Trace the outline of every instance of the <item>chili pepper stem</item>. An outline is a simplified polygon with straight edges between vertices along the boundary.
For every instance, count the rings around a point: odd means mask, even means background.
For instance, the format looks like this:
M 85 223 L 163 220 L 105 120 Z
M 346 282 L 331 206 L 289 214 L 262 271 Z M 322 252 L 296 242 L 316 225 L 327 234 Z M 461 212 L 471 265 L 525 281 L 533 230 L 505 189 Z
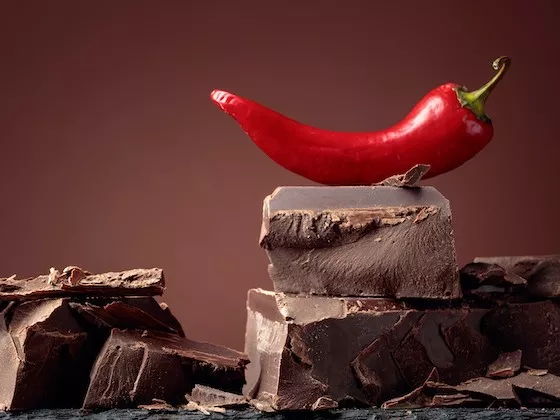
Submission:
M 477 90 L 468 93 L 465 88 L 458 88 L 456 92 L 459 100 L 462 106 L 465 106 L 472 110 L 475 115 L 480 119 L 484 121 L 490 121 L 484 110 L 485 103 L 490 94 L 505 74 L 510 66 L 511 60 L 508 56 L 501 56 L 493 61 L 492 66 L 497 72 L 491 80 Z

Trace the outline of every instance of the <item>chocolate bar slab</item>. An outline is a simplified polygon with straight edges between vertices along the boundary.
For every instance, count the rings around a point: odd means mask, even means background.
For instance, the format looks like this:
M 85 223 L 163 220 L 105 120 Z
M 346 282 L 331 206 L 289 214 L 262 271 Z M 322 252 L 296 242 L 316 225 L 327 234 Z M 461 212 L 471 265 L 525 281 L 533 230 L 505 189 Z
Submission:
M 403 395 L 420 385 L 435 367 L 446 380 L 457 383 L 465 379 L 485 375 L 488 365 L 496 359 L 498 352 L 479 329 L 480 320 L 488 310 L 462 307 L 443 309 L 415 309 L 400 301 L 380 298 L 307 296 L 291 295 L 252 288 L 248 294 L 248 313 L 245 348 L 251 362 L 247 369 L 247 384 L 243 391 L 247 396 L 276 410 L 293 410 L 312 409 L 320 401 L 332 401 L 331 406 L 353 404 L 378 405 L 388 399 Z
M 165 285 L 163 271 L 157 268 L 151 269 L 136 269 L 119 272 L 112 272 L 96 274 L 83 273 L 80 277 L 55 275 L 43 275 L 28 279 L 19 279 L 14 276 L 0 279 L 0 301 L 18 301 L 48 298 L 79 296 L 151 296 L 162 295 Z M 74 273 L 79 270 L 71 270 L 70 273 Z
M 434 188 L 401 188 L 386 186 L 366 187 L 280 187 L 264 200 L 260 244 L 266 251 L 270 262 L 269 273 L 277 292 L 300 294 L 440 299 L 459 299 L 461 294 L 451 223 L 450 203 Z
M 217 345 L 192 341 L 177 335 L 151 331 L 113 329 L 109 338 L 100 352 L 91 373 L 91 381 L 84 402 L 84 408 L 92 409 L 107 408 L 128 408 L 150 404 L 155 398 L 173 404 L 184 402 L 185 394 L 190 393 L 196 383 L 238 394 L 245 383 L 244 373 L 248 360 L 242 353 Z
M 494 264 L 503 268 L 507 273 L 521 277 L 527 281 L 527 294 L 536 297 L 560 297 L 560 255 L 547 255 L 543 256 L 511 256 L 489 257 L 477 257 L 473 262 L 478 263 Z

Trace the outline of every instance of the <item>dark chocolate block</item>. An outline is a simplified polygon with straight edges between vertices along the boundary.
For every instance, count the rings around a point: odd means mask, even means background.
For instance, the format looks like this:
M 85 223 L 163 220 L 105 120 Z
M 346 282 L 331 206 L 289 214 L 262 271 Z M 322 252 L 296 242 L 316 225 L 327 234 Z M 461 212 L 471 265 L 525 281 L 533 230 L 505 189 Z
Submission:
M 0 279 L 0 301 L 18 301 L 48 298 L 76 296 L 146 296 L 161 295 L 166 287 L 162 269 L 137 269 L 120 272 L 113 272 L 98 274 L 90 274 L 76 267 L 63 274 L 59 273 L 55 270 L 51 271 L 51 275 L 43 275 L 29 279 L 18 279 L 14 276 Z
M 536 297 L 560 297 L 560 255 L 547 255 L 545 256 L 512 256 L 490 257 L 477 257 L 473 262 L 478 263 L 494 264 L 503 268 L 508 274 L 519 276 L 527 281 L 527 294 Z
M 155 399 L 162 400 L 172 404 L 184 402 L 185 394 L 189 393 L 197 383 L 239 394 L 245 382 L 244 377 L 245 366 L 249 362 L 242 353 L 217 345 L 192 341 L 174 334 L 130 330 L 124 331 L 113 329 L 109 338 L 99 354 L 91 374 L 91 382 L 84 401 L 84 408 L 99 408 L 132 407 L 149 404 Z
M 89 379 L 89 373 L 97 351 L 103 343 L 91 339 L 87 332 L 73 317 L 67 299 L 50 299 L 23 303 L 19 305 L 13 304 L 4 309 L 0 317 L 0 407 L 10 410 L 22 410 L 40 408 L 63 408 L 80 407 Z
M 264 200 L 262 229 L 260 243 L 266 250 L 270 261 L 269 270 L 276 291 L 303 294 L 369 296 L 407 298 L 456 299 L 461 297 L 461 293 L 451 223 L 451 213 L 448 201 L 435 188 L 401 188 L 385 186 L 366 187 L 280 187 Z
M 457 308 L 420 310 L 411 308 L 401 301 L 378 298 L 298 296 L 253 289 L 248 293 L 248 314 L 245 350 L 251 361 L 247 370 L 247 384 L 244 391 L 247 396 L 278 410 L 299 409 L 311 409 L 319 405 L 318 401 L 331 401 L 331 406 L 353 404 L 378 405 L 390 398 L 405 394 L 423 383 L 435 366 L 445 380 L 454 383 L 485 374 L 489 364 L 497 358 L 498 350 L 479 331 L 480 320 L 486 313 L 486 309 Z

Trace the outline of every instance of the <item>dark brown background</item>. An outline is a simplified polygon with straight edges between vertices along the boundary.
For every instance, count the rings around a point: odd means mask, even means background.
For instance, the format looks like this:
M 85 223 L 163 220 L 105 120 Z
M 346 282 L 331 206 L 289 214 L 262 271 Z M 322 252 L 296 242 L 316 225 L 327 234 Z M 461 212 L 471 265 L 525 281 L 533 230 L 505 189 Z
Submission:
M 0 274 L 33 275 L 74 263 L 95 272 L 141 267 L 162 266 L 169 280 L 165 300 L 179 317 L 191 337 L 242 348 L 245 317 L 244 300 L 248 287 L 272 287 L 266 273 L 266 257 L 257 245 L 262 199 L 278 185 L 312 184 L 274 164 L 247 138 L 233 120 L 221 113 L 207 98 L 213 88 L 227 89 L 259 101 L 304 122 L 338 130 L 375 130 L 395 123 L 431 88 L 451 80 L 475 88 L 494 74 L 489 63 L 500 54 L 512 56 L 512 69 L 490 99 L 488 111 L 495 123 L 495 140 L 472 161 L 455 171 L 429 181 L 452 200 L 457 247 L 461 264 L 476 255 L 554 253 L 559 251 L 558 139 L 560 58 L 559 1 L 373 1 L 113 1 L 50 1 L 4 1 L 0 7 L 0 139 L 1 143 Z

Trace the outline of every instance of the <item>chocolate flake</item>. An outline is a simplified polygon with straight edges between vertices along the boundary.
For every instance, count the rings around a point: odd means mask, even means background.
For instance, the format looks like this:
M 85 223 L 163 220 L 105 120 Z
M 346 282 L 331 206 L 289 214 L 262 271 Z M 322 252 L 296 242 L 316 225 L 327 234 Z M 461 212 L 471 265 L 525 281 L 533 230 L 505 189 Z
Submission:
M 269 273 L 277 292 L 339 296 L 366 296 L 457 300 L 461 295 L 459 275 L 452 235 L 450 204 L 438 191 L 431 187 L 409 189 L 381 186 L 367 187 L 280 187 L 264 201 L 260 243 L 269 257 Z
M 486 376 L 490 378 L 502 378 L 515 376 L 521 368 L 522 350 L 515 350 L 517 351 L 502 353 L 498 358 L 498 359 L 489 365 L 488 370 Z

